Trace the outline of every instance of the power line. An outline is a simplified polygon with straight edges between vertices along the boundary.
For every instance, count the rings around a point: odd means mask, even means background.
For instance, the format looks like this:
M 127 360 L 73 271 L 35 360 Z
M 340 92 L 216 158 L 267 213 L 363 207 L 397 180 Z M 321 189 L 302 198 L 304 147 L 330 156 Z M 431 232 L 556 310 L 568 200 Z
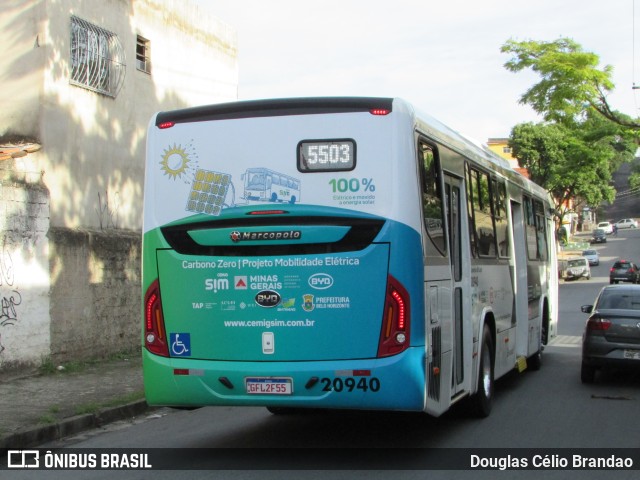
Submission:
M 640 187 L 636 187 L 625 191 L 619 192 L 616 193 L 616 198 L 620 198 L 628 196 L 634 196 L 640 194 Z

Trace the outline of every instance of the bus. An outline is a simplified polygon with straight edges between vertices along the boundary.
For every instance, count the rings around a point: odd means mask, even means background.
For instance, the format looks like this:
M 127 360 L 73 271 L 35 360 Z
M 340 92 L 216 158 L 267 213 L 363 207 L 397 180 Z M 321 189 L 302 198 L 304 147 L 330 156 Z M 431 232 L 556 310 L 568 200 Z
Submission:
M 300 197 L 300 180 L 269 169 L 261 167 L 259 168 L 249 168 L 242 176 L 244 187 L 244 194 L 242 198 L 248 203 L 252 202 L 285 203 L 295 203 L 299 201 Z
M 306 408 L 414 411 L 439 416 L 462 400 L 480 416 L 490 415 L 496 380 L 511 371 L 540 368 L 543 348 L 556 333 L 558 285 L 552 202 L 547 192 L 510 167 L 507 161 L 398 98 L 332 97 L 244 101 L 159 112 L 150 121 L 147 140 L 142 255 L 142 346 L 145 393 L 149 405 L 183 407 L 226 405 L 267 407 L 274 414 Z M 237 203 L 228 199 L 231 190 L 260 168 L 294 180 L 304 195 L 293 202 L 274 201 Z

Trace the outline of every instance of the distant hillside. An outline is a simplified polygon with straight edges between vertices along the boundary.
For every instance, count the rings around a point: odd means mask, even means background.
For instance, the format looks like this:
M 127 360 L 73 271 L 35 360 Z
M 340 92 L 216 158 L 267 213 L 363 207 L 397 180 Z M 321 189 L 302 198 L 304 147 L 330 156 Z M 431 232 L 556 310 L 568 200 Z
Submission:
M 625 163 L 613 176 L 614 185 L 618 194 L 618 196 L 612 205 L 605 207 L 606 219 L 616 221 L 622 218 L 640 218 L 640 192 L 633 195 L 624 195 L 624 193 L 630 189 L 628 180 L 631 170 L 631 164 Z M 640 158 L 636 158 L 635 162 L 640 164 Z

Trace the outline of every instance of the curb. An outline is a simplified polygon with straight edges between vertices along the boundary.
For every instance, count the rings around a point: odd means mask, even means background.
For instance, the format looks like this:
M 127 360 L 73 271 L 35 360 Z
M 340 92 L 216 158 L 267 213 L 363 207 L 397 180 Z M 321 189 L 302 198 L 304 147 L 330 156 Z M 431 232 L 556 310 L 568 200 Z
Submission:
M 141 400 L 120 406 L 102 409 L 95 413 L 84 414 L 64 419 L 54 424 L 29 429 L 11 434 L 0 439 L 0 449 L 20 449 L 38 446 L 44 443 L 61 439 L 85 430 L 101 427 L 109 423 L 128 418 L 132 418 L 145 412 L 150 409 L 145 400 Z

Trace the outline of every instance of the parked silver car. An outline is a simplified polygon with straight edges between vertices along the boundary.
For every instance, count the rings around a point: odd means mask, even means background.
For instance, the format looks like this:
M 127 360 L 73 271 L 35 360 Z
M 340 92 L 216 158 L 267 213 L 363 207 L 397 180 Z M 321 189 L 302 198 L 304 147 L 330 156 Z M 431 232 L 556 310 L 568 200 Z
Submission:
M 618 221 L 614 224 L 616 228 L 620 229 L 631 228 L 637 228 L 638 226 L 638 222 L 634 219 L 630 218 L 626 218 Z
M 584 256 L 588 261 L 590 266 L 595 266 L 599 265 L 599 255 L 597 251 L 595 250 L 589 249 L 591 250 L 586 250 L 582 252 L 582 256 Z
M 594 305 L 585 305 L 581 307 L 582 312 L 590 314 L 585 326 L 582 342 L 581 382 L 586 383 L 594 383 L 596 371 L 603 367 L 616 367 L 640 369 L 640 285 L 610 285 L 604 287 L 600 292 Z
M 564 264 L 562 270 L 560 271 L 562 280 L 574 280 L 584 278 L 588 280 L 591 278 L 591 274 L 589 262 L 585 257 L 576 257 L 572 258 L 568 258 Z

